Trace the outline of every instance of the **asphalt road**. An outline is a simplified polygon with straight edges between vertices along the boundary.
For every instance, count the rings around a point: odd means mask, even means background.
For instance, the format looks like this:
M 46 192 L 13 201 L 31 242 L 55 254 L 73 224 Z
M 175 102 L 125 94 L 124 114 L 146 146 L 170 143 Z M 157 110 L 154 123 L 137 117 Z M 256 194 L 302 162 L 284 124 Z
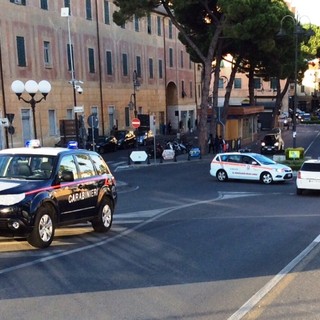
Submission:
M 60 229 L 51 247 L 45 250 L 35 250 L 22 241 L 0 240 L 0 297 L 1 319 L 144 319 L 148 320 L 201 319 L 320 319 L 318 302 L 319 290 L 319 251 L 318 240 L 320 221 L 318 206 L 319 192 L 296 197 L 294 180 L 283 184 L 264 185 L 259 183 L 230 181 L 221 184 L 209 175 L 210 156 L 189 160 L 181 156 L 178 161 L 158 164 L 128 166 L 126 152 L 105 155 L 119 183 L 119 200 L 112 230 L 107 235 L 95 234 L 89 225 L 83 225 Z M 317 127 L 298 126 L 297 143 L 305 145 L 308 154 L 317 157 L 320 146 Z M 287 147 L 290 142 L 290 131 L 288 137 Z

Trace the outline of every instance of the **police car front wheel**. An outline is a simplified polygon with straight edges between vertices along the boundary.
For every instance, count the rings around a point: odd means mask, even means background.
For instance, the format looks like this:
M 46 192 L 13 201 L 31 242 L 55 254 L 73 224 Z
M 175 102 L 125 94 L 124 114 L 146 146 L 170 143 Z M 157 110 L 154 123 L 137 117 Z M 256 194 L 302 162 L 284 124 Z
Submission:
M 97 232 L 107 232 L 111 227 L 113 219 L 113 206 L 110 200 L 111 199 L 105 198 L 107 199 L 102 200 L 99 210 L 99 213 L 97 217 L 93 220 L 92 221 L 92 225 L 93 229 Z
M 31 245 L 38 248 L 45 248 L 49 246 L 52 242 L 54 235 L 55 229 L 53 217 L 54 215 L 53 211 L 50 207 L 46 206 L 39 208 L 36 215 L 34 227 L 31 233 L 28 237 L 27 240 L 29 243 Z

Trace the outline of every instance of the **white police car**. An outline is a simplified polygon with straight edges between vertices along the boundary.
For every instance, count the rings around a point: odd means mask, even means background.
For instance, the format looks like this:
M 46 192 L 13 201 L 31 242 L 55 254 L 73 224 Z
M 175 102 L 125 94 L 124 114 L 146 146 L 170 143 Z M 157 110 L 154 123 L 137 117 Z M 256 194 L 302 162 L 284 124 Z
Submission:
M 260 154 L 250 153 L 231 152 L 229 153 L 221 153 L 216 155 L 212 161 L 210 167 L 210 174 L 222 182 L 231 179 L 238 179 L 255 180 L 260 181 L 265 184 L 269 184 L 273 182 L 290 180 L 293 176 L 291 167 L 289 167 L 275 162 L 269 158 Z
M 81 222 L 90 221 L 95 231 L 100 232 L 106 232 L 111 228 L 114 210 L 117 200 L 117 194 L 115 180 L 103 158 L 95 152 L 79 149 L 55 148 L 39 147 L 38 143 L 29 143 L 30 148 L 13 148 L 0 151 L 0 235 L 13 236 L 27 236 L 27 240 L 32 246 L 40 248 L 48 247 L 52 242 L 56 228 L 63 225 L 68 225 Z

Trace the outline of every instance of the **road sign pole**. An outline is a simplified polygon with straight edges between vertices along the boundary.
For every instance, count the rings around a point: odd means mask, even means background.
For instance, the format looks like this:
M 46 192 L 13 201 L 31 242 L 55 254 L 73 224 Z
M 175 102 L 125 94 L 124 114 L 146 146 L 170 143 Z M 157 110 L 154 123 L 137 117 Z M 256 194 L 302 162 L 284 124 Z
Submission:
M 131 123 L 132 125 L 135 129 L 136 144 L 136 148 L 138 151 L 138 145 L 137 134 L 137 130 L 140 126 L 140 119 L 136 118 L 133 118 Z

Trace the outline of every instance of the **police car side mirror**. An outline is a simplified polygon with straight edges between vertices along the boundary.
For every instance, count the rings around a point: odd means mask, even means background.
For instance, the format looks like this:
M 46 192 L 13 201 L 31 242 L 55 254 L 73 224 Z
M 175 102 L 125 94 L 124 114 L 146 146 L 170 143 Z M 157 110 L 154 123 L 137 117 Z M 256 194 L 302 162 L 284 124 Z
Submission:
M 65 170 L 63 171 L 62 172 L 60 180 L 64 182 L 70 182 L 74 181 L 74 176 L 72 171 Z

